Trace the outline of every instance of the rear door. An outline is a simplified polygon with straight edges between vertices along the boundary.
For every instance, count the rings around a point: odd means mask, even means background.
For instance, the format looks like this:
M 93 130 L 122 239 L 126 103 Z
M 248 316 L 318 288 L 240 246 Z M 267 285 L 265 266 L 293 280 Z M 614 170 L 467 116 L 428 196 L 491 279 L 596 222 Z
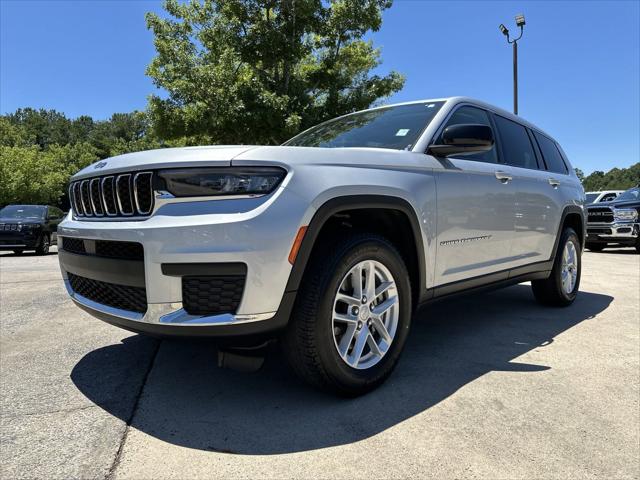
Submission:
M 566 181 L 566 172 L 551 172 L 547 170 L 533 133 L 525 126 L 496 114 L 494 118 L 500 138 L 502 157 L 512 168 L 515 197 L 514 235 L 511 250 L 512 266 L 516 267 L 547 260 L 551 256 L 560 220 L 562 207 L 562 197 L 561 193 L 562 183 Z M 555 143 L 551 141 L 556 151 Z
M 514 192 L 511 180 L 510 167 L 499 163 L 497 147 L 488 152 L 438 159 L 444 168 L 436 171 L 437 191 L 437 237 L 435 271 L 435 285 L 442 285 L 502 271 L 509 268 L 509 260 L 514 223 Z M 480 124 L 494 126 L 486 110 L 470 105 L 463 105 L 456 109 L 441 129 L 457 124 Z M 438 137 L 435 142 L 441 142 Z

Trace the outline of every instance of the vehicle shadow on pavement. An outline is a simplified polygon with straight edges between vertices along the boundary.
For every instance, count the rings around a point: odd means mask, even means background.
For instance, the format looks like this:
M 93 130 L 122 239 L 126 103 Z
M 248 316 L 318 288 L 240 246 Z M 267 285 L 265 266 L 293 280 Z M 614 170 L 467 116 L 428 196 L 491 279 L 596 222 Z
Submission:
M 323 448 L 355 442 L 377 434 L 437 404 L 467 384 L 491 371 L 521 372 L 524 376 L 550 369 L 554 365 L 535 365 L 511 361 L 527 352 L 550 344 L 556 336 L 582 322 L 593 318 L 608 307 L 613 297 L 582 291 L 573 306 L 562 309 L 546 308 L 535 303 L 529 285 L 517 285 L 504 290 L 444 301 L 425 307 L 415 318 L 405 351 L 395 372 L 383 386 L 366 396 L 354 399 L 336 398 L 308 388 L 294 378 L 278 354 L 270 356 L 262 370 L 249 375 L 217 368 L 214 347 L 201 343 L 163 341 L 138 403 L 132 423 L 134 428 L 167 442 L 189 448 L 248 455 L 289 453 Z M 133 336 L 116 345 L 104 347 L 88 353 L 74 368 L 71 377 L 78 389 L 96 404 L 127 422 L 134 405 L 126 409 L 114 399 L 126 394 L 122 379 L 131 367 L 125 360 L 135 357 L 130 353 L 149 346 L 155 340 L 140 336 Z
M 600 254 L 613 254 L 632 255 L 636 255 L 638 254 L 634 247 L 629 248 L 607 249 L 606 249 L 599 252 L 595 252 L 593 253 Z

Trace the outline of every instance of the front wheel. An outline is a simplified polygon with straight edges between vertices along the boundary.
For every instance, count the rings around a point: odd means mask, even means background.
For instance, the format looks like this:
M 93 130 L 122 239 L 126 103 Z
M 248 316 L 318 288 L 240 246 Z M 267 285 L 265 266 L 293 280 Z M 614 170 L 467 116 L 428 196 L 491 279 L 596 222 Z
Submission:
M 48 255 L 50 243 L 49 236 L 45 234 L 42 238 L 40 244 L 36 249 L 35 251 L 37 255 Z
M 532 281 L 533 292 L 536 299 L 542 304 L 554 306 L 569 306 L 576 298 L 579 286 L 581 274 L 581 256 L 580 241 L 577 235 L 573 229 L 566 227 L 562 233 L 551 274 L 547 279 Z
M 283 339 L 284 352 L 292 368 L 298 376 L 315 387 L 345 396 L 354 396 L 366 393 L 379 385 L 390 375 L 398 360 L 408 334 L 412 313 L 411 290 L 407 269 L 398 251 L 385 238 L 375 235 L 358 235 L 341 240 L 331 248 L 313 253 L 313 258 L 307 269 L 289 325 Z

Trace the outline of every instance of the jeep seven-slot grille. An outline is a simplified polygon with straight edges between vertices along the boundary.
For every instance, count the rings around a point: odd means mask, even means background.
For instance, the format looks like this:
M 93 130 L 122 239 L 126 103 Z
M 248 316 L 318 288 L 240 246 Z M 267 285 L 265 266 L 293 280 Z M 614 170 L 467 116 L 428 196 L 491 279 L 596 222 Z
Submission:
M 182 278 L 182 285 L 183 307 L 186 312 L 192 315 L 214 315 L 227 313 L 231 314 L 235 313 L 241 300 L 245 282 L 245 275 L 229 275 L 225 276 L 186 276 Z
M 611 208 L 607 207 L 592 207 L 587 210 L 587 217 L 588 223 L 612 223 L 614 220 L 613 212 Z
M 147 309 L 146 288 L 118 285 L 95 280 L 68 273 L 68 277 L 71 287 L 75 293 L 100 304 L 109 306 L 123 310 L 144 313 Z
M 153 186 L 153 172 L 140 172 L 138 173 L 127 173 L 81 180 L 71 183 L 69 190 L 69 196 L 73 213 L 79 217 L 136 217 L 149 215 L 153 210 L 154 205 Z

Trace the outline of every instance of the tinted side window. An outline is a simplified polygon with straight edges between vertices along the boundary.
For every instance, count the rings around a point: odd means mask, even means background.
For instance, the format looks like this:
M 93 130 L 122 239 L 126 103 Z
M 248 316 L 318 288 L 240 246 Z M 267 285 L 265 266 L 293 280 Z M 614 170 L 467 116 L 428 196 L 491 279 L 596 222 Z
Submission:
M 519 167 L 534 169 L 538 168 L 536 157 L 528 134 L 525 127 L 502 117 L 496 115 L 495 119 L 500 135 L 504 160 L 507 164 Z
M 567 173 L 567 169 L 558 149 L 554 141 L 534 131 L 534 135 L 538 143 L 548 169 L 550 171 L 563 174 Z
M 473 124 L 486 125 L 492 127 L 487 112 L 479 108 L 468 106 L 462 106 L 456 110 L 448 120 L 445 126 L 445 128 L 452 125 L 465 124 Z M 467 160 L 473 160 L 491 163 L 497 163 L 496 147 L 494 146 L 490 151 L 467 155 L 460 155 L 460 158 Z M 435 143 L 442 144 L 441 138 Z

